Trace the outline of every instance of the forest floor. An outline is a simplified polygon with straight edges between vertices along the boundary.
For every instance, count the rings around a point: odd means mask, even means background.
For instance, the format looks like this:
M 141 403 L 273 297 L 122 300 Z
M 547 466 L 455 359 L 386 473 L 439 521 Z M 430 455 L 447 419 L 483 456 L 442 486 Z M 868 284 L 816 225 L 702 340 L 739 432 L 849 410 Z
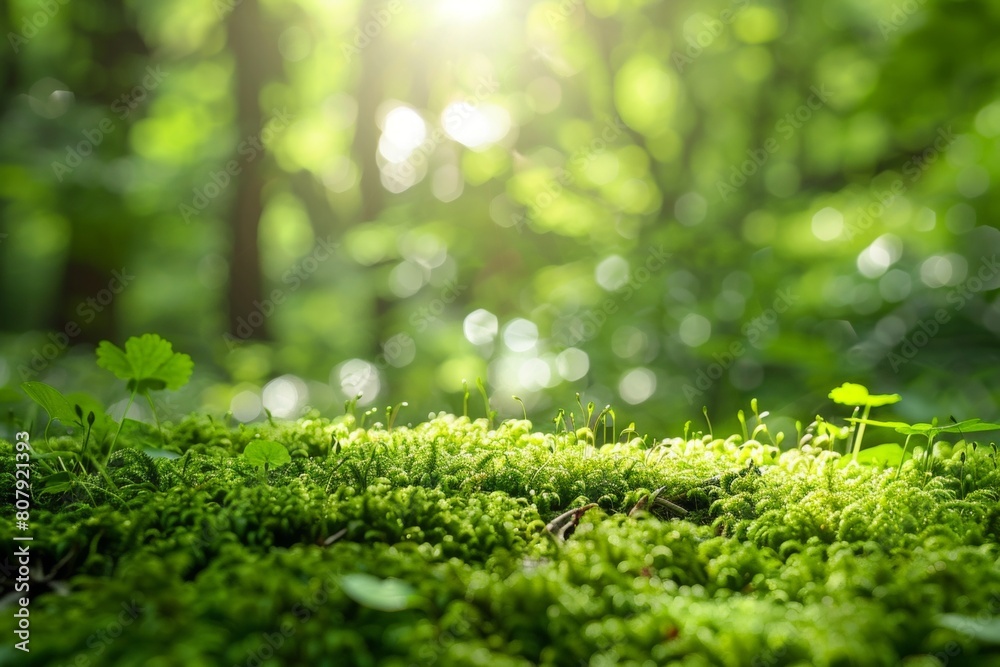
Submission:
M 784 450 L 743 434 L 724 439 L 697 433 L 656 441 L 626 431 L 619 440 L 600 445 L 590 428 L 541 434 L 525 419 L 497 423 L 441 414 L 415 426 L 362 428 L 354 416 L 230 426 L 196 415 L 168 428 L 150 457 L 137 434 L 123 438 L 103 469 L 33 493 L 32 542 L 14 542 L 15 443 L 0 441 L 0 479 L 5 507 L 0 536 L 6 545 L 30 545 L 30 593 L 15 592 L 10 559 L 3 576 L 0 663 L 12 665 L 80 666 L 461 665 L 686 665 L 1000 665 L 1000 477 L 996 447 L 939 443 L 931 456 L 919 449 L 899 467 L 853 462 L 808 438 Z M 30 654 L 16 649 L 18 598 L 30 595 Z M 35 443 L 35 453 L 80 449 L 79 439 L 62 436 Z

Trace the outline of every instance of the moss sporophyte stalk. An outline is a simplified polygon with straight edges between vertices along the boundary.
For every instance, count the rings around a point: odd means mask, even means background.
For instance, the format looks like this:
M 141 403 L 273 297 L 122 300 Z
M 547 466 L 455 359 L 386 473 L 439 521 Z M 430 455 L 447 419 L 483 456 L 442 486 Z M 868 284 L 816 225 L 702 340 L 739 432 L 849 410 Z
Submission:
M 204 414 L 150 427 L 108 414 L 97 401 L 32 382 L 23 388 L 47 413 L 31 438 L 35 485 L 30 593 L 31 653 L 0 647 L 2 664 L 61 665 L 81 660 L 110 665 L 650 665 L 1000 665 L 1000 476 L 996 446 L 972 437 L 1000 427 L 974 418 L 942 425 L 872 420 L 870 410 L 890 419 L 897 395 L 874 395 L 859 385 L 844 385 L 831 392 L 830 414 L 798 424 L 793 438 L 769 427 L 769 415 L 753 401 L 734 435 L 687 426 L 682 437 L 657 438 L 616 424 L 614 408 L 582 404 L 560 412 L 548 433 L 525 419 L 471 418 L 467 390 L 463 415 L 437 414 L 418 424 L 400 424 L 400 406 L 386 410 L 384 422 L 364 426 L 351 401 L 346 415 L 331 417 L 312 412 L 295 421 L 270 420 L 233 427 Z M 190 361 L 157 336 L 128 340 L 123 349 L 102 346 L 101 364 L 125 381 L 134 398 L 180 386 L 190 377 Z M 15 444 L 0 440 L 0 495 L 9 506 L 15 485 Z M 0 629 L 9 636 L 16 619 L 4 613 Z M 16 527 L 3 521 L 0 532 L 11 541 Z M 855 409 L 845 416 L 835 403 Z

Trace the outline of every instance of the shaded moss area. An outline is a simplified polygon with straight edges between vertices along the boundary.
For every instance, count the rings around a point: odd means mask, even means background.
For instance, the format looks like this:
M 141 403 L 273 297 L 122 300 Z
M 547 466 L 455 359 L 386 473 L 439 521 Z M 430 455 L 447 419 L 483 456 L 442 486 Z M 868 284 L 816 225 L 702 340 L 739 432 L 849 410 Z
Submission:
M 933 458 L 911 458 L 899 469 L 843 464 L 838 454 L 808 445 L 786 451 L 733 436 L 595 445 L 586 432 L 538 433 L 528 421 L 507 421 L 493 428 L 486 421 L 441 415 L 415 427 L 361 429 L 352 417 L 230 427 L 206 417 L 192 417 L 167 431 L 167 448 L 176 458 L 147 456 L 135 438 L 110 458 L 107 471 L 115 487 L 96 474 L 84 486 L 36 496 L 32 515 L 31 654 L 22 654 L 5 641 L 0 658 L 35 665 L 651 665 L 1000 665 L 1000 473 L 994 448 L 939 445 Z M 263 474 L 241 455 L 249 443 L 263 439 L 283 443 L 292 462 Z M 0 480 L 5 504 L 13 497 L 13 447 L 1 443 Z M 561 513 L 595 503 L 559 536 L 545 526 Z M 67 437 L 34 446 L 70 452 L 80 445 Z M 371 591 L 359 593 L 344 577 L 366 573 Z M 8 597 L 0 628 L 11 637 L 13 603 Z M 14 521 L 3 521 L 0 538 L 13 545 Z

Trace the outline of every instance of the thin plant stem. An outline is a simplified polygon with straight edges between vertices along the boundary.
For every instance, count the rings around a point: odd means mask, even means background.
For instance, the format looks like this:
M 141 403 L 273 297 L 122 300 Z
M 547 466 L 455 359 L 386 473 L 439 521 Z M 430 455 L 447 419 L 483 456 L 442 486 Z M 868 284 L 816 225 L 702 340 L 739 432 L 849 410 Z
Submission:
M 114 450 L 115 445 L 123 427 L 128 414 L 136 395 L 136 390 L 132 390 L 129 400 L 125 409 L 120 423 L 103 464 L 106 466 L 110 459 L 111 454 Z
M 161 439 L 161 443 L 165 446 L 166 444 L 165 437 L 163 433 L 161 425 L 158 419 L 154 404 L 150 395 L 147 392 L 145 395 L 147 399 L 149 405 L 154 418 L 154 421 L 156 425 Z
M 856 460 L 859 453 L 866 425 L 865 420 L 867 420 L 869 416 L 871 408 L 871 405 L 866 405 L 862 417 L 862 421 L 858 422 L 858 427 L 854 443 L 853 452 L 853 458 Z

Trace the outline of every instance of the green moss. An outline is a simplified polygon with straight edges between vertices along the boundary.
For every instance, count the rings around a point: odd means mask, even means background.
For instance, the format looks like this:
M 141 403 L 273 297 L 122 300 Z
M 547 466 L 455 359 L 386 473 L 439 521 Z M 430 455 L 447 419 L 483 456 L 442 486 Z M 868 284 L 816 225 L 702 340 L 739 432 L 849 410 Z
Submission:
M 523 419 L 490 426 L 486 420 L 441 416 L 414 427 L 359 429 L 352 418 L 230 427 L 195 416 L 167 430 L 167 449 L 181 456 L 151 459 L 124 437 L 106 467 L 114 489 L 97 474 L 86 479 L 92 496 L 49 494 L 37 498 L 33 514 L 32 653 L 15 654 L 9 644 L 0 649 L 0 659 L 39 665 L 71 664 L 79 656 L 100 665 L 417 665 L 881 665 L 912 664 L 938 652 L 952 665 L 997 662 L 997 643 L 939 618 L 993 619 L 1000 613 L 1000 476 L 993 448 L 939 448 L 934 460 L 909 459 L 900 470 L 839 464 L 839 455 L 807 445 L 786 452 L 738 437 L 595 445 L 575 433 L 541 434 Z M 340 576 L 364 572 L 413 593 L 395 612 L 367 607 L 342 589 Z M 263 474 L 240 454 L 254 440 L 275 440 L 289 449 L 292 462 Z M 565 541 L 545 535 L 545 524 L 560 513 L 594 502 Z M 0 486 L 12 486 L 11 444 L 0 442 Z M 673 508 L 667 511 L 630 511 L 653 490 Z M 13 525 L 3 523 L 0 537 L 11 544 Z M 13 621 L 7 614 L 0 627 L 9 636 Z

